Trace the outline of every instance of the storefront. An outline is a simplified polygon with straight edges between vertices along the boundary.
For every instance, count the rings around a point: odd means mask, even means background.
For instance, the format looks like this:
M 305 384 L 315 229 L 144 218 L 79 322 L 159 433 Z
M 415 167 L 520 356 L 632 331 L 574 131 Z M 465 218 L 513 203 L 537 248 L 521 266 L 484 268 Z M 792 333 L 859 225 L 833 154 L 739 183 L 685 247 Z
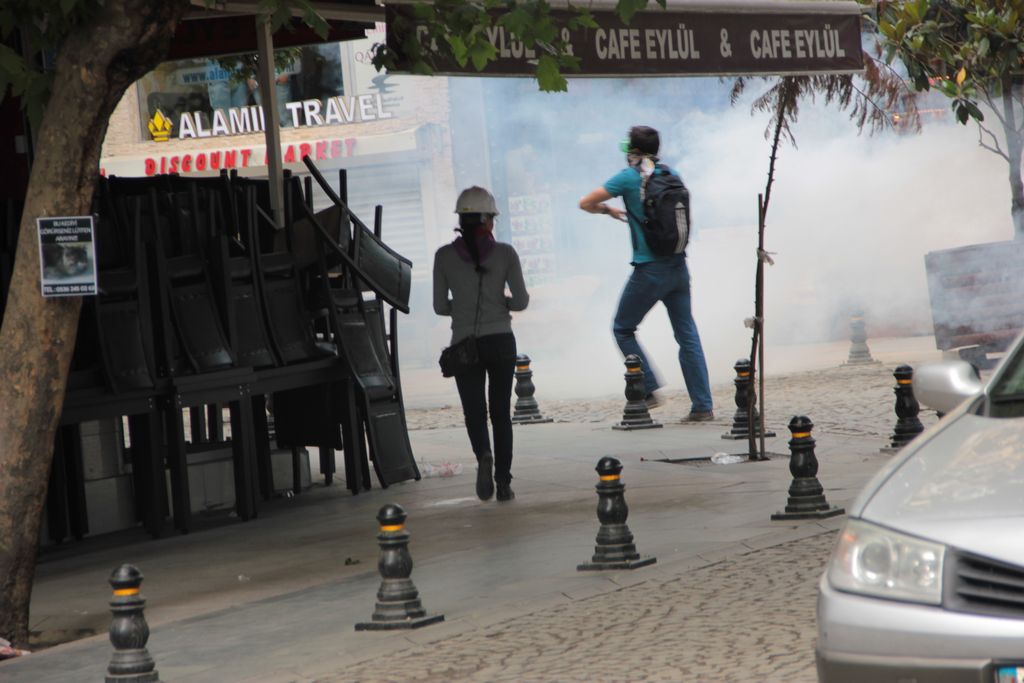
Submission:
M 384 40 L 384 26 L 380 23 L 361 40 L 278 49 L 275 54 L 275 84 L 281 127 L 281 154 L 285 168 L 301 176 L 307 173 L 301 158 L 309 155 L 328 179 L 335 180 L 339 169 L 346 169 L 350 205 L 363 222 L 372 223 L 375 205 L 383 205 L 383 235 L 388 244 L 414 262 L 414 296 L 419 308 L 427 307 L 432 247 L 444 239 L 450 224 L 449 198 L 455 194 L 449 123 L 448 78 L 419 79 L 378 73 L 371 64 L 371 46 Z M 100 169 L 106 176 L 141 177 L 167 173 L 211 176 L 225 170 L 254 177 L 268 177 L 263 98 L 255 78 L 256 54 L 248 53 L 209 58 L 196 58 L 165 62 L 129 90 L 115 112 L 104 146 Z M 316 210 L 328 203 L 316 187 Z

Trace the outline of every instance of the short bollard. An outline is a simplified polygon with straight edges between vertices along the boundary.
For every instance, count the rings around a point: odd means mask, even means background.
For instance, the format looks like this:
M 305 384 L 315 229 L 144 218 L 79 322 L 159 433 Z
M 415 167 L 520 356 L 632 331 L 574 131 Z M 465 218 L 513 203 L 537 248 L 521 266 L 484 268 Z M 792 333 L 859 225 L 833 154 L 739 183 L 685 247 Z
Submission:
M 623 493 L 625 488 L 620 479 L 620 474 L 623 468 L 622 464 L 615 458 L 607 456 L 600 459 L 596 467 L 599 477 L 599 483 L 595 486 L 599 497 L 597 509 L 598 517 L 601 524 L 596 537 L 595 551 L 590 562 L 578 565 L 577 570 L 633 569 L 656 563 L 656 558 L 652 556 L 640 557 L 633 542 L 634 538 L 626 523 L 628 512 Z
M 810 435 L 814 425 L 807 416 L 797 416 L 792 418 L 788 426 L 792 436 L 789 444 L 791 451 L 789 469 L 793 477 L 785 510 L 771 515 L 771 520 L 822 519 L 845 513 L 844 509 L 830 506 L 826 500 L 822 486 L 817 478 L 818 464 L 815 454 L 815 439 Z
M 412 629 L 443 621 L 444 615 L 428 615 L 422 606 L 418 591 L 410 578 L 414 563 L 408 550 L 409 535 L 404 526 L 407 515 L 402 507 L 396 504 L 389 504 L 382 507 L 376 517 L 380 524 L 380 531 L 377 537 L 381 550 L 378 565 L 382 580 L 377 596 L 377 602 L 370 622 L 355 623 L 355 631 Z
M 526 355 L 517 355 L 516 362 L 515 377 L 516 381 L 515 390 L 517 398 L 512 419 L 513 424 L 549 423 L 554 421 L 550 418 L 545 418 L 539 410 L 538 403 L 534 397 L 536 388 L 532 380 L 533 373 L 530 367 L 531 359 Z
M 149 636 L 149 628 L 144 615 L 145 601 L 139 592 L 143 576 L 137 568 L 125 563 L 114 571 L 108 581 L 114 590 L 110 603 L 112 618 L 108 636 L 114 649 L 105 679 L 106 683 L 159 683 L 159 675 L 155 668 L 155 664 L 146 647 Z
M 851 337 L 851 343 L 848 358 L 844 365 L 858 365 L 875 364 L 880 363 L 872 357 L 866 342 L 867 337 L 863 311 L 854 311 L 851 315 L 850 319 Z
M 624 376 L 626 381 L 625 394 L 627 402 L 624 408 L 622 421 L 611 428 L 618 430 L 631 430 L 657 428 L 662 428 L 662 424 L 652 419 L 646 403 L 646 391 L 644 385 L 644 374 L 639 357 L 631 353 L 625 359 L 626 372 Z
M 901 448 L 925 429 L 919 418 L 920 406 L 913 392 L 913 368 L 905 363 L 896 368 L 893 374 L 896 380 L 894 391 L 896 397 L 895 404 L 895 411 L 897 419 L 891 439 L 890 447 L 881 449 L 884 452 L 893 452 Z
M 756 436 L 760 434 L 760 416 L 756 406 L 757 397 L 752 381 L 749 359 L 744 358 L 737 360 L 734 366 L 736 373 L 734 384 L 736 388 L 735 399 L 737 410 L 734 415 L 732 427 L 730 431 L 722 435 L 722 439 L 735 440 L 742 440 L 749 439 L 751 433 L 747 408 L 748 402 L 752 397 L 754 404 L 753 416 L 754 420 L 753 430 Z M 764 433 L 765 438 L 776 437 L 775 432 L 766 429 Z

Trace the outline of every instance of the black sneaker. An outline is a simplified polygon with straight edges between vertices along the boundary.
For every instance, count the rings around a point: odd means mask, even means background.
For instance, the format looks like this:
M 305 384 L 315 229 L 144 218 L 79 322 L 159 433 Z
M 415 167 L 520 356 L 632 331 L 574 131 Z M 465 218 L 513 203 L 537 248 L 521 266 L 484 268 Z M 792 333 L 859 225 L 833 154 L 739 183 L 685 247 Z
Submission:
M 497 486 L 497 493 L 496 497 L 498 502 L 505 502 L 513 500 L 515 498 L 515 494 L 508 483 L 499 483 Z
M 711 411 L 694 411 L 689 413 L 689 415 L 681 420 L 682 423 L 709 422 L 714 420 L 714 413 Z
M 493 456 L 489 454 L 478 457 L 478 470 L 476 484 L 476 493 L 479 499 L 485 501 L 490 499 L 494 493 L 493 470 Z

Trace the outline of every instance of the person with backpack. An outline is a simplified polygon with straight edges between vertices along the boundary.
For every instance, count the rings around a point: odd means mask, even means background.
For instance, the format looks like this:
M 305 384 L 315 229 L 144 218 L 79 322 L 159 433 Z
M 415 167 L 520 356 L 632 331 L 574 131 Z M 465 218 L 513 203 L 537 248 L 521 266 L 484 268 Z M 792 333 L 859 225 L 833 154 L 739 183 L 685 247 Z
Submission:
M 486 189 L 474 186 L 463 191 L 456 201 L 460 237 L 437 249 L 433 269 L 433 305 L 436 315 L 452 317 L 452 337 L 449 349 L 460 348 L 463 360 L 455 367 L 447 367 L 442 355 L 442 371 L 455 377 L 470 443 L 478 463 L 476 494 L 482 500 L 489 500 L 497 489 L 497 501 L 511 501 L 515 496 L 510 485 L 513 453 L 513 432 L 511 418 L 511 399 L 517 350 L 509 312 L 526 310 L 529 300 L 519 257 L 512 245 L 495 241 L 493 230 L 498 212 L 494 198 Z M 492 453 L 488 430 L 488 411 L 493 431 L 494 449 Z M 506 296 L 506 284 L 511 296 Z
M 627 167 L 580 200 L 579 207 L 588 213 L 603 214 L 628 223 L 631 235 L 633 271 L 621 295 L 613 325 L 614 336 L 623 355 L 635 354 L 641 359 L 648 405 L 654 408 L 660 403 L 654 392 L 661 386 L 636 338 L 636 328 L 658 301 L 665 305 L 679 350 L 678 359 L 691 402 L 691 411 L 682 422 L 701 422 L 715 419 L 706 363 L 697 327 L 692 315 L 690 281 L 685 255 L 690 225 L 689 194 L 677 173 L 659 161 L 660 136 L 657 130 L 646 126 L 634 126 L 619 147 L 626 155 Z M 626 210 L 605 203 L 615 197 L 622 197 Z

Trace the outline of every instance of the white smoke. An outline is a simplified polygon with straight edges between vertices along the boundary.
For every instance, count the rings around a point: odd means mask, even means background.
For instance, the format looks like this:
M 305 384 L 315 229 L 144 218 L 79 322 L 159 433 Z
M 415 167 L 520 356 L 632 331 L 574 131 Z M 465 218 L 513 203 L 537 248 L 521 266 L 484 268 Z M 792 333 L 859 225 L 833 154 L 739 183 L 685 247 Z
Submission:
M 753 314 L 755 250 L 757 245 L 757 196 L 764 191 L 771 143 L 763 137 L 768 115 L 751 115 L 748 101 L 722 107 L 728 85 L 713 79 L 663 79 L 636 92 L 637 82 L 571 83 L 569 94 L 522 94 L 522 85 L 508 85 L 510 96 L 488 114 L 507 118 L 508 127 L 490 126 L 503 134 L 502 147 L 512 150 L 507 191 L 525 193 L 545 189 L 551 193 L 558 233 L 558 278 L 531 288 L 532 306 L 513 321 L 521 352 L 531 355 L 537 382 L 548 399 L 621 395 L 623 365 L 610 330 L 619 294 L 629 272 L 629 237 L 623 224 L 579 211 L 575 202 L 623 167 L 617 144 L 632 124 L 649 124 L 662 130 L 662 160 L 678 170 L 691 191 L 694 232 L 689 252 L 694 315 L 701 333 L 713 385 L 732 381 L 734 360 L 750 355 L 750 332 L 742 322 Z M 859 134 L 846 113 L 805 101 L 793 129 L 799 148 L 786 144 L 780 149 L 767 219 L 765 246 L 777 262 L 765 272 L 767 373 L 800 369 L 772 364 L 773 353 L 794 345 L 848 338 L 848 315 L 856 308 L 864 311 L 869 336 L 931 334 L 931 320 L 923 257 L 928 251 L 1012 238 L 1005 161 L 978 146 L 976 130 L 949 122 L 928 122 L 922 134 Z M 668 389 L 684 388 L 667 316 L 659 304 L 642 324 L 638 336 Z M 597 115 L 604 124 L 601 133 L 579 124 Z M 423 388 L 428 393 L 444 391 L 440 384 Z

